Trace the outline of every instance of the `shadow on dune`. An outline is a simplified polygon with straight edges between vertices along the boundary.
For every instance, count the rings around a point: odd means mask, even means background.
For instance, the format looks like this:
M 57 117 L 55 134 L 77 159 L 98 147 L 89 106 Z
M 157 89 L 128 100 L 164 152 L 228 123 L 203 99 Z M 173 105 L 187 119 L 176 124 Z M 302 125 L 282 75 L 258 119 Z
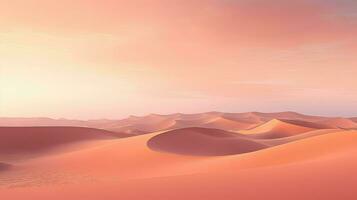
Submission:
M 11 165 L 3 163 L 0 163 L 0 172 L 4 170 L 6 170 L 10 168 L 11 166 Z
M 186 129 L 181 129 L 167 132 L 153 137 L 147 143 L 148 147 L 156 151 L 166 152 L 178 154 L 201 156 L 221 156 L 226 155 L 239 154 L 251 152 L 263 149 L 269 147 L 261 143 L 255 141 L 243 135 L 240 135 L 216 129 L 196 128 L 184 128 Z
M 0 154 L 30 153 L 42 151 L 60 146 L 77 142 L 87 141 L 94 140 L 103 140 L 114 139 L 122 137 L 126 137 L 127 136 L 103 130 L 95 129 L 91 128 L 71 127 L 0 127 L 0 134 L 1 138 L 0 143 Z
M 275 146 L 284 144 L 295 141 L 325 134 L 338 130 L 339 129 L 329 129 L 325 126 L 313 123 L 293 120 L 276 120 L 274 119 L 255 128 L 243 132 L 237 133 L 225 131 L 219 129 L 201 128 L 187 128 L 170 131 L 160 134 L 150 139 L 147 143 L 149 148 L 156 151 L 187 155 L 202 156 L 218 156 L 240 154 L 252 152 Z

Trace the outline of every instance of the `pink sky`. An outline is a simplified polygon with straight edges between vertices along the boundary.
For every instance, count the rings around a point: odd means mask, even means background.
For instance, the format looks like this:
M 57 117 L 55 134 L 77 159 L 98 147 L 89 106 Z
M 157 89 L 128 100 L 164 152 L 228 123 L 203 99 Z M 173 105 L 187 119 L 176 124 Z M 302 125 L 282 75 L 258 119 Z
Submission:
M 256 111 L 281 111 L 290 110 L 312 114 L 357 116 L 357 2 L 346 0 L 199 0 L 194 1 L 174 0 L 96 0 L 26 0 L 0 0 L 0 116 L 21 117 L 34 117 L 38 116 L 76 118 L 118 118 L 130 115 L 141 115 L 149 113 L 200 112 L 215 110 L 233 112 Z

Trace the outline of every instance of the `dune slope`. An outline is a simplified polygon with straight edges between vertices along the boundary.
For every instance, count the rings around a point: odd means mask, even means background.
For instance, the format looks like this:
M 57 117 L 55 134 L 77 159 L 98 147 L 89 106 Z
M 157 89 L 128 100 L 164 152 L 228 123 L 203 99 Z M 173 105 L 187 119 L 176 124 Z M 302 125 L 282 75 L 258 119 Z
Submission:
M 126 135 L 121 134 L 117 133 L 113 133 L 108 131 L 90 128 L 68 127 L 0 127 L 0 154 L 9 154 L 24 153 L 28 154 L 32 152 L 38 152 L 57 147 L 58 146 L 77 142 L 93 140 L 97 140 L 114 139 L 120 137 L 125 137 Z
M 157 134 L 148 135 L 114 141 L 102 147 L 66 155 L 39 160 L 31 163 L 36 168 L 40 167 L 44 169 L 53 168 L 58 172 L 67 169 L 77 169 L 76 174 L 82 173 L 93 168 L 96 174 L 106 173 L 109 177 L 118 177 L 127 176 L 128 179 L 112 180 L 97 182 L 76 182 L 76 184 L 55 184 L 50 186 L 20 187 L 9 189 L 0 189 L 0 196 L 6 199 L 22 199 L 27 198 L 40 200 L 47 199 L 93 200 L 104 198 L 109 200 L 120 199 L 132 199 L 136 200 L 147 199 L 163 200 L 200 199 L 214 200 L 219 199 L 246 199 L 250 200 L 271 199 L 290 199 L 295 200 L 306 199 L 311 200 L 322 199 L 331 200 L 340 199 L 353 200 L 357 198 L 357 194 L 354 189 L 357 182 L 357 177 L 354 172 L 357 165 L 357 160 L 355 156 L 357 149 L 357 132 L 349 131 L 342 131 L 305 139 L 276 147 L 241 155 L 203 158 L 162 154 L 145 148 L 141 145 Z M 110 152 L 116 152 L 110 156 L 102 156 Z M 127 148 L 129 152 L 122 152 Z
M 335 118 L 331 119 L 320 121 L 318 123 L 323 125 L 327 125 L 334 128 L 348 129 L 352 129 L 357 128 L 357 123 L 351 120 L 352 119 L 340 118 Z
M 147 144 L 151 149 L 158 151 L 180 154 L 210 156 L 230 155 L 235 154 L 246 153 L 266 148 L 267 146 L 258 142 L 254 141 L 247 137 L 216 129 L 198 128 L 187 128 L 171 131 L 157 135 L 150 139 Z
M 253 126 L 257 124 L 236 120 L 230 119 L 223 117 L 219 117 L 207 123 L 202 124 L 200 127 L 211 128 L 219 129 L 229 131 L 234 131 L 251 128 Z
M 317 129 L 314 127 L 302 126 L 291 123 L 285 122 L 281 120 L 275 119 L 272 120 L 249 130 L 244 130 L 240 131 L 240 133 L 248 135 L 251 137 L 261 139 L 273 139 L 278 138 L 287 137 L 295 135 L 314 130 Z

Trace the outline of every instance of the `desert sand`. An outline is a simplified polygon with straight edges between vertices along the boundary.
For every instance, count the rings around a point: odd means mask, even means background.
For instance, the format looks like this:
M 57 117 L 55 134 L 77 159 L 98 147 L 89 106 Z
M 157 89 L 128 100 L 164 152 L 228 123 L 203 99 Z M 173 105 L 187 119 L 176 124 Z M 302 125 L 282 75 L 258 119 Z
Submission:
M 127 136 L 125 134 L 90 128 L 74 127 L 44 127 L 0 127 L 0 155 L 2 159 L 16 159 L 30 157 L 37 155 L 45 155 L 52 150 L 71 146 L 73 147 L 80 146 L 81 143 L 92 141 L 115 139 Z
M 286 137 L 293 136 L 302 133 L 314 130 L 316 129 L 307 126 L 303 126 L 297 125 L 290 123 L 285 122 L 277 119 L 273 119 L 265 123 L 254 128 L 248 130 L 244 130 L 240 131 L 240 133 L 250 135 L 251 137 L 265 139 L 270 139 Z
M 348 129 L 357 128 L 357 123 L 351 120 L 352 119 L 340 118 L 331 118 L 333 119 L 329 119 L 322 121 L 320 121 L 319 124 L 327 125 L 330 126 L 334 128 L 339 128 Z
M 230 155 L 237 154 L 246 153 L 263 149 L 267 147 L 267 146 L 261 143 L 255 141 L 243 135 L 240 135 L 216 129 L 198 128 L 186 128 L 163 133 L 158 135 L 150 139 L 147 144 L 152 150 L 175 153 L 178 154 L 194 155 L 211 156 Z
M 319 121 L 326 121 L 324 117 L 306 116 L 306 122 L 302 119 L 305 115 L 286 113 L 278 113 L 274 118 L 274 113 L 258 115 L 265 116 L 264 120 L 255 114 L 230 114 L 229 120 L 253 124 L 252 128 L 236 131 L 230 131 L 231 126 L 226 126 L 226 121 L 219 118 L 225 115 L 221 113 L 192 115 L 185 116 L 178 114 L 157 117 L 151 122 L 155 124 L 163 121 L 190 120 L 203 122 L 197 127 L 172 128 L 129 137 L 125 134 L 115 133 L 101 129 L 70 127 L 38 127 L 0 128 L 0 195 L 2 199 L 16 200 L 21 199 L 52 199 L 56 200 L 69 199 L 77 200 L 118 199 L 226 199 L 332 199 L 357 199 L 357 194 L 354 189 L 357 182 L 355 171 L 357 164 L 357 131 L 345 128 L 332 128 Z M 199 127 L 214 119 L 222 120 L 221 128 Z M 141 117 L 137 117 L 134 121 L 137 125 Z M 127 121 L 125 126 L 132 125 Z M 260 124 L 254 125 L 260 120 Z

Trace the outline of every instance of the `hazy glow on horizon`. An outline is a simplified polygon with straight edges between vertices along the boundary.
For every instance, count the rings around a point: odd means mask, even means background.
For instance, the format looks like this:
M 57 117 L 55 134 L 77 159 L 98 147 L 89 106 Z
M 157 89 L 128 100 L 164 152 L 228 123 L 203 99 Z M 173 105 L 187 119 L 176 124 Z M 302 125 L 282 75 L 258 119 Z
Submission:
M 0 0 L 0 106 L 0 116 L 27 117 L 41 116 L 75 118 L 117 118 L 129 115 L 140 115 L 149 113 L 198 112 L 217 110 L 234 112 L 255 111 L 276 111 L 291 110 L 305 113 L 331 115 L 357 115 L 357 3 L 349 0 L 202 0 L 193 1 L 173 0 L 135 0 L 131 1 L 117 0 L 65 0 L 61 1 L 49 0 Z

